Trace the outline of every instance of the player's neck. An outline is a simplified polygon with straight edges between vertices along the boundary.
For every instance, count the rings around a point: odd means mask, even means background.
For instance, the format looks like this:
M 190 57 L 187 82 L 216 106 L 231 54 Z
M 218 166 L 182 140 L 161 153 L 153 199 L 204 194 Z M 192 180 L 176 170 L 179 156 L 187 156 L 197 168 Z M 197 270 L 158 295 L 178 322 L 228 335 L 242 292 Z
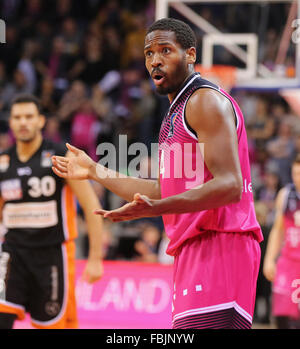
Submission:
M 18 157 L 21 162 L 27 162 L 32 156 L 39 148 L 40 147 L 43 140 L 42 135 L 38 134 L 32 141 L 28 142 L 17 141 L 16 143 L 17 153 Z
M 191 75 L 195 73 L 194 67 L 193 66 L 189 68 L 187 74 L 184 78 L 183 81 L 178 90 L 173 93 L 169 94 L 168 93 L 168 98 L 170 102 L 171 104 L 175 98 L 176 98 L 177 94 L 181 91 L 183 87 L 186 83 L 186 82 L 190 77 Z

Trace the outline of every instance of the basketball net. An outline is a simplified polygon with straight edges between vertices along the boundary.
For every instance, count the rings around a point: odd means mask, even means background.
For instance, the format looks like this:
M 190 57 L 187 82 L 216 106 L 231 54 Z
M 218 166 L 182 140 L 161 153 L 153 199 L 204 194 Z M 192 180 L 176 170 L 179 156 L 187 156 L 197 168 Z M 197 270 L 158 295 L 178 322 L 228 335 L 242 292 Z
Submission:
M 227 92 L 231 92 L 230 91 L 235 84 L 236 82 L 236 76 L 237 71 L 236 67 L 227 65 L 214 65 L 209 68 L 204 68 L 202 65 L 199 64 L 195 65 L 195 71 L 199 72 L 202 76 L 203 78 L 208 80 L 217 85 L 223 89 Z

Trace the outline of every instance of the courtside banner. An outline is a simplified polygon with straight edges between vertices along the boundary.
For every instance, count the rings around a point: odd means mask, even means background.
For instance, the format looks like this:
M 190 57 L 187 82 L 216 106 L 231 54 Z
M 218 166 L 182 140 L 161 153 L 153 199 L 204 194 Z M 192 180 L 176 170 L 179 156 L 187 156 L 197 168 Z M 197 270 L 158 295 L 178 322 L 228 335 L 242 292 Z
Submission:
M 84 261 L 77 261 L 77 272 L 76 291 L 78 314 L 81 328 L 108 328 L 131 329 L 166 329 L 171 328 L 172 270 L 172 266 L 167 266 L 156 264 L 149 264 L 129 262 L 104 262 L 104 274 L 102 280 L 91 285 L 80 280 L 85 263 Z
M 93 284 L 89 284 L 81 280 L 82 273 L 86 262 L 81 260 L 76 260 L 76 289 L 77 307 L 80 329 L 170 329 L 172 325 L 171 313 L 172 309 L 172 265 L 167 265 L 114 261 L 104 261 L 104 274 L 101 280 Z M 23 322 L 16 321 L 15 328 L 31 328 L 29 316 Z

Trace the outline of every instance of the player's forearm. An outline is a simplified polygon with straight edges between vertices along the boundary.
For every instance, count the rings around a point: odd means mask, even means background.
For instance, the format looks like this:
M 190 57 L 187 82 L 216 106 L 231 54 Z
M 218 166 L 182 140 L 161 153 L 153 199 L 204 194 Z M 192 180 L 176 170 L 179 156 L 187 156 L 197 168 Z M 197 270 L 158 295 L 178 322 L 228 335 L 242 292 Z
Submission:
M 160 199 L 161 195 L 159 186 L 157 180 L 150 180 L 132 177 L 124 175 L 112 170 L 106 168 L 100 164 L 94 163 L 90 169 L 89 174 L 90 179 L 97 181 L 100 183 L 110 191 L 119 196 L 125 200 L 129 202 L 133 200 L 134 194 L 139 193 L 147 196 L 152 199 Z
M 190 190 L 178 195 L 169 197 L 154 203 L 156 210 L 161 214 L 171 214 L 173 213 L 178 214 L 182 213 L 195 212 L 212 209 L 240 201 L 242 190 L 242 185 L 240 179 L 232 176 L 225 176 L 222 178 L 215 178 L 199 187 Z
M 269 237 L 265 257 L 266 260 L 269 260 L 275 262 L 280 252 L 282 246 L 284 235 L 282 231 L 276 227 L 274 227 L 271 231 Z
M 84 213 L 87 226 L 87 229 L 89 241 L 89 259 L 102 259 L 103 257 L 102 239 L 103 223 L 103 219 L 93 213 L 95 209 L 100 208 L 100 206 L 99 205 L 93 206 L 91 204 L 91 206 L 85 209 Z

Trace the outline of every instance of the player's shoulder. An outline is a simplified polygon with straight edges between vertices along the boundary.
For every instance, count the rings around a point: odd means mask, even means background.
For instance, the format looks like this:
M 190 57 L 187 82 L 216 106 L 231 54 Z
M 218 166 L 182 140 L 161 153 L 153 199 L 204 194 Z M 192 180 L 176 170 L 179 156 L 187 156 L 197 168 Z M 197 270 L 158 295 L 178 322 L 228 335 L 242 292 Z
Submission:
M 193 129 L 199 128 L 204 129 L 206 125 L 209 129 L 215 129 L 216 125 L 221 125 L 229 119 L 227 116 L 232 113 L 232 106 L 229 100 L 222 94 L 216 90 L 212 88 L 208 87 L 204 87 L 195 91 L 190 98 L 187 103 L 185 112 L 187 120 Z
M 286 205 L 289 195 L 293 189 L 293 184 L 287 184 L 278 191 L 276 200 L 276 204 L 277 208 L 283 210 Z
M 202 86 L 202 87 L 194 91 L 194 92 L 191 96 L 188 102 L 189 105 L 195 106 L 195 108 L 200 108 L 198 107 L 207 108 L 212 107 L 216 108 L 221 107 L 225 104 L 225 105 L 229 105 L 230 104 L 227 97 L 222 94 L 219 89 L 215 88 L 213 88 L 210 86 Z

